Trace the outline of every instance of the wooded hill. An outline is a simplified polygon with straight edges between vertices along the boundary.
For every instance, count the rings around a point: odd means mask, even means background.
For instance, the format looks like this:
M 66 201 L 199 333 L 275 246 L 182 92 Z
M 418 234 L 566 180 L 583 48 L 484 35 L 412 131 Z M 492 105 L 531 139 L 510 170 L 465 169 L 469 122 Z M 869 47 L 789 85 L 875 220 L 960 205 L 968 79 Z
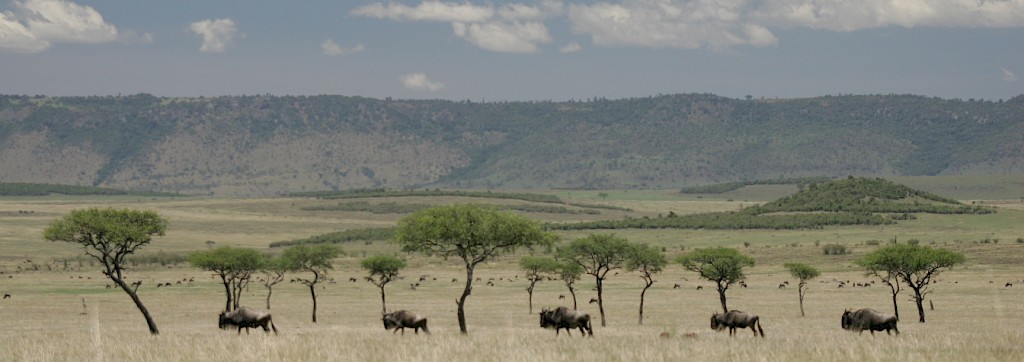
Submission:
M 231 96 L 208 98 L 161 98 L 143 94 L 114 97 L 0 96 L 0 182 L 54 183 L 195 194 L 242 195 L 270 195 L 290 192 L 374 188 L 677 188 L 714 183 L 813 176 L 870 176 L 960 174 L 1007 174 L 1024 172 L 1024 95 L 998 102 L 931 98 L 908 95 L 829 96 L 786 100 L 740 100 L 701 93 L 615 100 L 599 99 L 563 102 L 508 102 L 480 103 L 437 100 L 385 100 L 340 96 Z

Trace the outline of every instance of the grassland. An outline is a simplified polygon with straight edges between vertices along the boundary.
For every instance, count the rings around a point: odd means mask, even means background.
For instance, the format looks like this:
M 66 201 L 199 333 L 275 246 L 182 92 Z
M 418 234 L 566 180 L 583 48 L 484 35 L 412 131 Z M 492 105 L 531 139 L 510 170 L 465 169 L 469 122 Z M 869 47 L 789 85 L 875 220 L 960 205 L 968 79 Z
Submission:
M 510 361 L 815 360 L 992 361 L 1024 360 L 1023 330 L 1016 323 L 1024 311 L 1024 244 L 1015 241 L 1024 235 L 1024 209 L 1017 193 L 1001 197 L 986 190 L 984 195 L 960 194 L 957 198 L 997 207 L 998 213 L 990 215 L 926 215 L 894 225 L 786 231 L 629 230 L 618 232 L 631 240 L 663 247 L 670 258 L 696 247 L 719 245 L 735 247 L 758 260 L 749 271 L 748 288 L 729 289 L 729 306 L 761 315 L 767 339 L 754 338 L 747 329 L 734 338 L 708 329 L 709 316 L 719 305 L 711 284 L 671 264 L 646 296 L 644 325 L 637 324 L 637 310 L 642 283 L 636 274 L 621 270 L 606 283 L 607 327 L 595 327 L 595 338 L 563 337 L 538 327 L 537 310 L 572 303 L 562 283 L 552 281 L 540 282 L 534 296 L 534 314 L 528 314 L 526 283 L 514 263 L 521 254 L 508 256 L 477 268 L 478 281 L 467 304 L 469 336 L 458 334 L 454 299 L 461 293 L 463 272 L 456 262 L 399 253 L 393 245 L 384 242 L 344 244 L 347 256 L 338 259 L 330 275 L 338 282 L 324 285 L 319 294 L 318 323 L 310 323 L 311 302 L 304 285 L 284 283 L 275 287 L 271 310 L 280 335 L 266 335 L 261 331 L 240 335 L 215 328 L 215 316 L 223 304 L 222 288 L 208 273 L 183 265 L 146 265 L 129 270 L 129 280 L 143 280 L 139 293 L 162 332 L 150 337 L 141 316 L 124 293 L 107 287 L 100 273 L 73 246 L 42 241 L 41 234 L 46 225 L 74 208 L 113 206 L 155 210 L 170 220 L 167 235 L 156 239 L 145 252 L 183 253 L 208 247 L 206 241 L 220 245 L 249 246 L 276 253 L 269 243 L 349 229 L 392 225 L 402 215 L 347 211 L 318 211 L 310 209 L 338 201 L 297 198 L 254 199 L 101 197 L 21 197 L 0 199 L 0 292 L 13 296 L 0 302 L 0 360 L 166 360 L 207 361 L 211 360 Z M 888 312 L 892 308 L 888 288 L 837 288 L 837 281 L 870 282 L 850 261 L 874 248 L 868 241 L 895 238 L 961 251 L 969 257 L 966 265 L 944 273 L 929 298 L 936 309 L 927 311 L 929 323 L 916 323 L 914 306 L 905 292 L 899 298 L 901 336 L 860 335 L 839 329 L 839 316 L 845 308 L 871 307 Z M 565 200 L 616 205 L 633 211 L 603 210 L 598 215 L 525 213 L 540 220 L 562 222 L 731 210 L 772 199 L 789 189 L 766 185 L 713 196 L 681 195 L 676 191 L 553 191 Z M 363 280 L 358 260 L 376 253 L 400 254 L 409 260 L 405 278 L 388 285 L 389 309 L 410 309 L 430 318 L 431 335 L 394 335 L 380 327 L 378 290 Z M 818 267 L 824 274 L 811 282 L 805 305 L 808 317 L 800 318 L 794 281 L 781 266 L 785 261 L 801 261 Z M 417 204 L 463 202 L 516 204 L 524 201 L 415 197 L 369 201 Z M 580 308 L 596 315 L 597 307 L 586 302 L 595 295 L 592 278 L 578 283 Z M 266 291 L 254 282 L 242 300 L 244 305 L 264 309 Z M 820 244 L 846 244 L 851 255 L 823 256 Z M 156 283 L 179 281 L 191 276 L 197 283 L 155 288 Z M 562 241 L 585 235 L 585 231 L 561 232 Z M 422 276 L 427 278 L 415 291 L 408 286 Z M 786 290 L 777 288 L 785 279 L 792 282 Z

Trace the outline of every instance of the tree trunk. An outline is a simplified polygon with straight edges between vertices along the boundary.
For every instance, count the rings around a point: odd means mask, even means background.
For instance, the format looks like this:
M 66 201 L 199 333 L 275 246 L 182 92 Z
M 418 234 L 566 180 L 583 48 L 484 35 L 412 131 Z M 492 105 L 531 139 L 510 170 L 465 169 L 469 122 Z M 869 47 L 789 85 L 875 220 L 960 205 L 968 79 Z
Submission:
M 920 289 L 913 289 L 915 293 L 915 301 L 919 314 L 919 323 L 925 323 L 925 312 L 923 306 L 923 297 L 920 292 Z
M 267 285 L 268 292 L 266 300 L 266 307 L 269 311 L 271 308 L 271 303 L 272 287 L 271 285 Z
M 605 312 L 603 306 L 603 287 L 601 278 L 596 278 L 596 284 L 598 295 L 598 301 L 601 318 L 602 327 L 606 327 Z
M 114 282 L 122 288 L 130 297 L 143 315 L 147 323 L 149 330 L 152 335 L 158 335 L 159 332 L 157 327 L 147 308 L 143 305 L 136 292 L 127 285 L 122 279 L 112 278 Z
M 890 283 L 890 287 L 892 291 L 892 298 L 894 309 L 894 313 L 896 317 L 897 320 L 899 320 L 899 314 L 898 309 L 897 298 L 898 292 L 893 288 L 891 284 Z
M 233 310 L 232 307 L 232 290 L 229 282 L 224 275 L 221 275 L 222 281 L 225 289 L 226 295 L 226 301 L 225 312 Z
M 638 324 L 642 326 L 643 320 L 643 314 L 644 300 L 645 294 L 647 290 L 653 283 L 654 282 L 647 282 L 647 283 L 644 289 L 642 290 L 641 295 L 639 309 L 639 320 Z
M 381 294 L 382 306 L 382 315 L 387 314 L 386 303 L 386 299 L 384 287 L 385 286 L 381 285 L 380 290 Z
M 465 335 L 469 333 L 466 324 L 464 305 L 466 300 L 471 293 L 473 277 L 473 266 L 467 264 L 466 271 L 467 274 L 465 287 L 463 293 L 457 303 L 457 316 L 461 334 Z
M 727 288 L 724 288 L 721 283 L 720 281 L 718 284 L 718 291 L 720 299 L 720 302 L 723 309 L 724 313 L 728 313 L 729 311 L 727 305 L 725 292 Z
M 531 280 L 531 285 L 527 288 L 528 294 L 529 314 L 533 315 L 532 314 L 532 292 L 533 292 L 536 281 L 537 280 Z
M 315 290 L 315 284 L 311 283 L 309 286 L 311 294 L 312 300 L 312 322 L 315 323 L 317 322 L 316 314 L 317 306 L 317 302 Z
M 804 292 L 803 285 L 801 282 L 801 284 L 798 288 L 799 302 L 801 314 L 802 317 L 805 317 L 804 306 L 803 307 L 804 296 Z
M 577 304 L 577 299 L 576 297 L 574 288 L 570 285 L 569 284 L 568 288 L 573 299 L 574 310 L 576 310 L 578 309 Z

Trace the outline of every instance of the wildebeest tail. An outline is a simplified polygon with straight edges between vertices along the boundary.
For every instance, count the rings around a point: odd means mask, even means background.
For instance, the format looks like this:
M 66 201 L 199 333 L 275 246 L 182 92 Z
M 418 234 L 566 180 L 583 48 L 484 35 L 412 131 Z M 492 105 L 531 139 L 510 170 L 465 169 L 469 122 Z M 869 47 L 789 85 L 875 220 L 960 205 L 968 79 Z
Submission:
M 764 338 L 765 336 L 758 317 L 755 317 L 755 324 L 761 337 Z
M 423 330 L 425 334 L 430 334 L 430 332 L 427 326 L 427 322 L 424 318 L 422 329 Z
M 271 317 L 268 316 L 268 321 L 267 321 L 270 326 L 275 334 L 276 335 L 278 334 L 278 330 L 277 330 L 275 325 Z

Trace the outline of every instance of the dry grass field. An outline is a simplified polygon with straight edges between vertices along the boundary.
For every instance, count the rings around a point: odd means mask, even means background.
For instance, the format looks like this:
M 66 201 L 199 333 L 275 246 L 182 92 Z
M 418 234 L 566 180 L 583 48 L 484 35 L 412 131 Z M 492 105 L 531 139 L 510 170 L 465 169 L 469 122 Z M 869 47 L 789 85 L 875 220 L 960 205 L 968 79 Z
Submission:
M 146 265 L 130 270 L 128 280 L 143 280 L 139 296 L 153 314 L 161 333 L 151 337 L 139 312 L 123 292 L 105 287 L 109 282 L 71 245 L 42 241 L 42 229 L 72 209 L 101 205 L 155 210 L 171 222 L 166 235 L 145 248 L 145 253 L 183 253 L 208 247 L 204 242 L 266 249 L 269 243 L 353 228 L 392 225 L 399 215 L 305 211 L 301 207 L 338 201 L 280 198 L 258 199 L 154 199 L 129 197 L 81 198 L 0 198 L 0 291 L 12 297 L 0 301 L 0 361 L 149 361 L 312 360 L 395 361 L 619 361 L 712 360 L 829 361 L 833 360 L 968 361 L 1024 361 L 1024 319 L 1024 244 L 1015 241 L 1024 235 L 1024 209 L 1016 198 L 986 200 L 1001 210 L 995 215 L 926 216 L 884 227 L 857 227 L 786 231 L 631 230 L 618 232 L 631 240 L 664 247 L 670 258 L 695 247 L 718 245 L 735 247 L 758 260 L 748 271 L 748 288 L 733 287 L 728 293 L 730 307 L 760 315 L 767 338 L 754 338 L 748 329 L 733 337 L 709 329 L 709 316 L 720 307 L 712 284 L 671 264 L 647 293 L 644 325 L 636 323 L 641 281 L 636 274 L 621 270 L 606 283 L 607 327 L 601 327 L 596 304 L 586 304 L 595 294 L 592 278 L 577 283 L 580 308 L 594 315 L 594 338 L 561 335 L 539 328 L 537 312 L 543 307 L 571 305 L 570 295 L 558 280 L 539 283 L 534 296 L 534 314 L 528 314 L 526 283 L 514 263 L 524 252 L 480 266 L 467 307 L 469 335 L 459 335 L 454 300 L 462 291 L 463 270 L 456 262 L 399 253 L 410 261 L 404 278 L 387 286 L 389 309 L 408 309 L 429 317 L 431 335 L 396 335 L 382 328 L 378 290 L 364 280 L 357 263 L 364 255 L 399 252 L 387 242 L 346 244 L 330 275 L 338 281 L 319 290 L 318 323 L 311 323 L 311 300 L 305 287 L 285 282 L 274 288 L 271 310 L 280 335 L 219 330 L 214 322 L 224 302 L 222 286 L 207 273 L 184 265 Z M 935 310 L 926 310 L 928 323 L 917 323 L 917 314 L 906 290 L 899 296 L 900 336 L 858 334 L 841 330 L 839 318 L 845 308 L 871 307 L 888 312 L 893 308 L 887 287 L 837 288 L 837 281 L 870 282 L 850 261 L 874 248 L 864 241 L 895 238 L 965 252 L 968 264 L 943 273 L 929 298 Z M 572 195 L 586 202 L 612 204 L 632 208 L 634 216 L 728 210 L 764 199 L 740 198 L 714 200 L 655 193 L 617 192 L 600 199 L 597 195 Z M 811 282 L 805 303 L 807 317 L 800 317 L 795 282 L 780 265 L 796 260 L 818 267 L 824 274 Z M 627 211 L 604 211 L 599 215 L 527 214 L 548 221 L 623 217 Z M 241 304 L 265 310 L 266 289 L 253 282 Z M 850 247 L 851 255 L 823 256 L 819 245 L 837 243 Z M 393 202 L 482 202 L 478 199 L 402 199 Z M 175 282 L 192 276 L 196 283 L 157 288 L 156 283 Z M 416 291 L 408 287 L 422 276 L 427 278 Z M 562 233 L 563 241 L 586 234 Z M 785 280 L 792 282 L 785 290 L 777 287 Z

